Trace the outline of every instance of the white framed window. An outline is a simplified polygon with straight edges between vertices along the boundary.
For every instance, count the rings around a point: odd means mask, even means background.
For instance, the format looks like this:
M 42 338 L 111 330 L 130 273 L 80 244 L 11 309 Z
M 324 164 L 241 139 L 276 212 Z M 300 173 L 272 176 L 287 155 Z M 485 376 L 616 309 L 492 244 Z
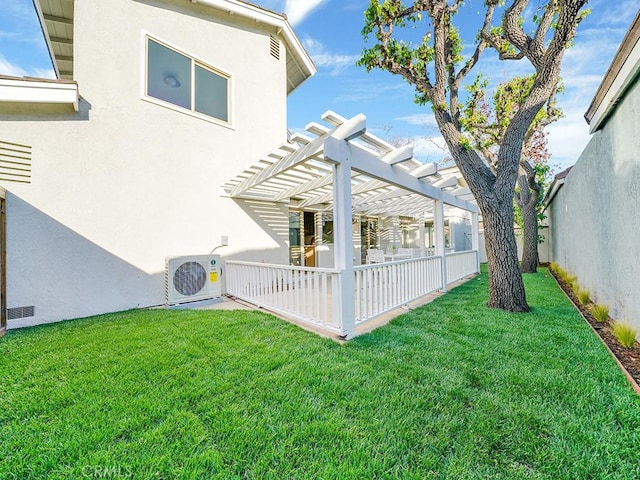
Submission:
M 230 76 L 208 65 L 153 38 L 146 36 L 146 59 L 145 96 L 225 123 L 230 123 Z

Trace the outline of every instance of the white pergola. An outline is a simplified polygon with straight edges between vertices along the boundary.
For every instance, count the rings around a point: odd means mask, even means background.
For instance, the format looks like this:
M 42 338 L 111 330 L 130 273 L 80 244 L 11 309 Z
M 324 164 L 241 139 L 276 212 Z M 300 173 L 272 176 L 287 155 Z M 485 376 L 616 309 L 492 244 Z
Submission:
M 313 136 L 298 134 L 292 135 L 290 141 L 225 184 L 223 188 L 231 198 L 272 202 L 284 202 L 295 208 L 324 212 L 332 211 L 334 226 L 334 266 L 343 275 L 340 283 L 343 319 L 354 318 L 353 292 L 354 288 L 354 274 L 352 220 L 354 214 L 376 216 L 407 216 L 415 218 L 433 218 L 435 235 L 435 255 L 444 258 L 445 239 L 445 209 L 451 208 L 460 209 L 470 213 L 472 228 L 472 250 L 477 252 L 479 243 L 478 222 L 478 209 L 469 190 L 455 173 L 440 174 L 435 163 L 424 164 L 413 158 L 413 147 L 409 145 L 397 148 L 366 131 L 366 116 L 360 114 L 348 120 L 329 111 L 321 117 L 327 126 L 315 123 L 309 124 L 305 130 Z M 346 337 L 353 337 L 355 325 L 347 321 L 343 330 Z M 441 261 L 442 278 L 446 279 L 446 262 Z M 447 288 L 445 279 L 442 289 Z

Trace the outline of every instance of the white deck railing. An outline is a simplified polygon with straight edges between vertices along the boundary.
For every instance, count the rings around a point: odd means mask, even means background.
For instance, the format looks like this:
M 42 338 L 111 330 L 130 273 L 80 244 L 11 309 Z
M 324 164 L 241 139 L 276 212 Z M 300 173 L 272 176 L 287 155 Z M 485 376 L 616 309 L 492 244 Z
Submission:
M 344 333 L 343 316 L 343 300 L 340 296 L 342 276 L 341 271 L 336 269 L 301 267 L 228 260 L 226 264 L 226 289 L 228 294 L 324 331 L 340 335 Z M 443 289 L 442 272 L 442 256 L 432 256 L 354 267 L 354 298 L 345 301 L 354 302 L 355 325 L 361 324 L 430 293 Z M 445 254 L 447 284 L 478 272 L 477 251 L 465 251 Z
M 473 274 L 478 273 L 478 253 L 474 250 L 469 250 L 467 251 L 454 252 L 445 255 L 446 261 L 446 267 L 447 283 L 451 283 Z
M 340 334 L 342 333 L 341 308 L 339 296 L 333 296 L 333 292 L 339 292 L 341 272 L 334 269 L 312 268 L 234 261 L 226 261 L 226 271 L 227 293 L 256 305 L 294 318 L 302 322 Z
M 355 275 L 355 318 L 356 324 L 360 324 L 427 294 L 442 288 L 442 280 L 441 257 L 423 257 L 423 258 L 403 260 L 400 261 L 354 267 Z

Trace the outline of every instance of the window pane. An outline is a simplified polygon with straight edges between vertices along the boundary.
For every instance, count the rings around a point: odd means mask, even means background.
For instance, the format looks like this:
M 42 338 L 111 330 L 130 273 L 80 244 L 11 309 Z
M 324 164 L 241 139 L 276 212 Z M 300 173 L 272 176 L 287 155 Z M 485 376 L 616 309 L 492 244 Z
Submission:
M 157 43 L 152 40 L 148 40 L 147 91 L 148 95 L 191 110 L 191 59 Z
M 301 212 L 289 212 L 289 231 L 290 253 L 290 265 L 301 265 L 300 229 L 301 225 Z
M 228 121 L 228 107 L 227 103 L 228 95 L 228 81 L 227 79 L 208 70 L 196 65 L 195 70 L 195 110 L 199 112 L 224 121 Z

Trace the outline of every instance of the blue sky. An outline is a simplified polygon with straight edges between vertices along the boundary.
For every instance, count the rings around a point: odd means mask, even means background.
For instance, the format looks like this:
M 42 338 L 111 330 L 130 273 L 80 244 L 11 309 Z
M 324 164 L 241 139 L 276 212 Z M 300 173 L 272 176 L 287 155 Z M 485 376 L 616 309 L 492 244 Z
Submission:
M 418 106 L 413 101 L 413 90 L 401 78 L 382 71 L 368 72 L 354 65 L 365 45 L 360 33 L 363 25 L 363 14 L 369 0 L 254 0 L 253 3 L 287 15 L 295 31 L 318 68 L 318 72 L 289 96 L 289 130 L 301 131 L 307 123 L 320 120 L 321 114 L 330 109 L 348 118 L 361 112 L 366 115 L 369 130 L 386 139 L 412 139 L 417 158 L 425 161 L 439 161 L 445 154 L 442 141 L 436 129 L 428 106 Z M 590 14 L 579 27 L 575 44 L 565 55 L 562 72 L 567 91 L 557 99 L 567 116 L 549 129 L 552 164 L 565 167 L 574 163 L 589 139 L 588 127 L 583 116 L 619 45 L 640 7 L 640 0 L 589 0 Z M 31 0 L 6 0 L 0 15 L 0 74 L 52 77 L 53 72 Z M 515 73 L 528 72 L 526 63 L 501 62 L 488 55 L 481 67 L 483 74 L 495 83 L 505 80 Z M 472 18 L 482 6 L 483 0 L 467 0 L 466 6 Z M 477 32 L 474 27 L 470 38 Z M 545 2 L 534 0 L 533 4 Z

